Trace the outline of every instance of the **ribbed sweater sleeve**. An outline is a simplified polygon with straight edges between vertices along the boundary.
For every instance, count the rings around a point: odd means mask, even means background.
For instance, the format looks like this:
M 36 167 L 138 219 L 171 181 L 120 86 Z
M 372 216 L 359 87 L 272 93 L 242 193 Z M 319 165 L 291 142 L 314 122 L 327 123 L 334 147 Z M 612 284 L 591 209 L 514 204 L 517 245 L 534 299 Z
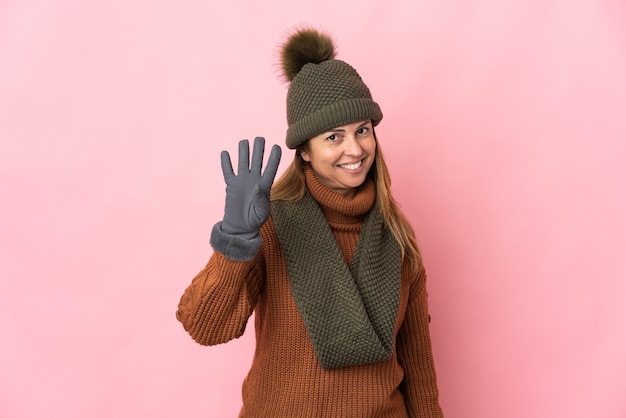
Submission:
M 397 348 L 398 360 L 405 372 L 405 376 L 401 386 L 401 391 L 403 392 L 408 413 L 410 418 L 443 418 L 443 413 L 438 402 L 438 389 L 429 331 L 429 319 L 426 284 L 426 275 L 423 267 L 410 288 L 409 297 L 405 318 L 397 336 Z
M 293 295 L 285 258 L 274 224 L 274 219 L 271 215 L 260 231 L 260 247 L 253 252 L 251 244 L 225 241 L 228 245 L 216 248 L 205 268 L 197 274 L 180 299 L 176 316 L 194 340 L 203 345 L 213 345 L 223 343 L 242 335 L 253 311 L 255 315 L 256 346 L 251 368 L 242 386 L 242 408 L 239 416 L 245 418 L 289 417 L 308 418 L 360 418 L 365 417 L 388 418 L 442 418 L 430 342 L 425 273 L 411 274 L 408 263 L 404 263 L 401 274 L 400 300 L 395 328 L 395 351 L 389 360 L 332 369 L 322 368 Z M 319 185 L 317 179 L 307 177 L 309 191 L 320 204 L 346 264 L 350 264 L 357 247 L 365 216 L 374 203 L 375 193 L 373 183 L 366 183 L 350 201 Z M 239 261 L 234 260 L 230 251 L 233 247 L 249 249 Z M 303 235 L 303 240 L 312 238 Z
M 204 269 L 198 273 L 181 297 L 176 315 L 184 328 L 197 343 L 204 345 L 214 345 L 223 343 L 243 335 L 248 320 L 254 309 L 263 281 L 262 259 L 257 257 L 248 262 L 239 262 L 231 260 L 219 252 L 215 251 Z

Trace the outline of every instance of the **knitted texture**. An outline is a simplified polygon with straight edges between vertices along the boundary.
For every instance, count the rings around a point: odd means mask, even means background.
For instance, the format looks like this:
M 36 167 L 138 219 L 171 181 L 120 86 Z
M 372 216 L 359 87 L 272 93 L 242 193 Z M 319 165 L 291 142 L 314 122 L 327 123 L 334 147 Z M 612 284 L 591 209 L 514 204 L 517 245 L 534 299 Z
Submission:
M 287 116 L 288 126 L 286 142 L 288 148 L 293 149 L 317 135 L 340 126 L 364 120 L 371 120 L 374 126 L 380 122 L 383 116 L 379 105 L 373 101 L 370 91 L 354 68 L 340 60 L 327 60 L 318 64 L 312 63 L 304 65 L 298 74 L 291 82 L 287 97 Z
M 271 216 L 261 229 L 262 245 L 255 257 L 247 262 L 233 261 L 218 251 L 213 252 L 208 263 L 193 279 L 181 297 L 176 316 L 192 338 L 202 345 L 220 344 L 238 337 L 245 331 L 254 333 L 255 349 L 249 372 L 242 386 L 242 406 L 240 417 L 247 418 L 288 417 L 309 418 L 361 418 L 366 417 L 389 418 L 443 418 L 438 402 L 438 392 L 428 326 L 428 310 L 425 273 L 422 267 L 418 275 L 412 275 L 407 261 L 402 266 L 398 312 L 395 328 L 395 348 L 392 357 L 386 361 L 327 370 L 321 367 L 301 315 L 294 300 L 283 254 Z M 346 263 L 351 264 L 354 259 L 365 216 L 374 203 L 375 194 L 373 184 L 365 183 L 350 201 L 327 188 L 307 172 L 307 187 L 315 200 L 319 203 Z M 193 366 L 210 375 L 216 366 L 209 361 L 201 361 Z M 254 321 L 249 320 L 254 309 Z M 255 327 L 246 330 L 247 325 Z
M 272 214 L 278 237 L 285 256 L 293 294 L 322 367 L 328 369 L 387 360 L 392 356 L 394 332 L 398 305 L 400 276 L 400 249 L 394 238 L 384 226 L 381 212 L 374 207 L 365 220 L 351 266 L 347 265 L 320 208 L 308 192 L 298 203 L 272 202 Z

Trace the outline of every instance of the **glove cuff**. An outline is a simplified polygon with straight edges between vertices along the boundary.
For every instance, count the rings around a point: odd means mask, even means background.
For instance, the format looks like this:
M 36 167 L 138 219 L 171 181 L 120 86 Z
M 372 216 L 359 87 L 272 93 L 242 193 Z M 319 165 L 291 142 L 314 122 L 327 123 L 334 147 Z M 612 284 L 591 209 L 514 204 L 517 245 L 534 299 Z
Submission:
M 245 262 L 252 260 L 258 252 L 262 244 L 262 237 L 258 234 L 252 238 L 248 238 L 237 235 L 226 234 L 222 229 L 222 223 L 221 221 L 214 225 L 211 233 L 210 242 L 211 246 L 217 251 L 221 253 L 229 259 L 234 261 Z

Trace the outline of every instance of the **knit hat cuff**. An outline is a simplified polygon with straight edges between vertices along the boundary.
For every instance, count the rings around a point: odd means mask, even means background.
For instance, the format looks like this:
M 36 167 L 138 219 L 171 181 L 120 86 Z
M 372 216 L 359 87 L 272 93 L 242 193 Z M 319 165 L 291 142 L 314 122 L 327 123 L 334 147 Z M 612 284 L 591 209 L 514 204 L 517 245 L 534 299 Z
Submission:
M 367 98 L 357 98 L 339 101 L 323 107 L 318 110 L 303 117 L 288 128 L 286 142 L 287 147 L 291 149 L 295 149 L 300 145 L 315 136 L 340 126 L 364 120 L 371 120 L 374 126 L 380 122 L 383 116 L 379 105 L 371 99 Z

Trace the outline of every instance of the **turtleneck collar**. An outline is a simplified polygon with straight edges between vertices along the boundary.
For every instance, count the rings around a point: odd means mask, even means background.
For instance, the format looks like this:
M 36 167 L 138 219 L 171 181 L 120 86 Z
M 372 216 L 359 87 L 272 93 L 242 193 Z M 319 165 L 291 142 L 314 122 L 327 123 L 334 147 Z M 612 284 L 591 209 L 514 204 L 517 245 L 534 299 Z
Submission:
M 360 218 L 368 213 L 373 206 L 375 201 L 375 188 L 373 182 L 368 176 L 365 181 L 358 189 L 352 199 L 347 199 L 341 194 L 330 189 L 322 183 L 316 175 L 311 167 L 307 165 L 305 169 L 305 179 L 307 188 L 309 192 L 322 208 L 327 217 L 331 217 L 334 222 L 354 222 L 354 218 Z

